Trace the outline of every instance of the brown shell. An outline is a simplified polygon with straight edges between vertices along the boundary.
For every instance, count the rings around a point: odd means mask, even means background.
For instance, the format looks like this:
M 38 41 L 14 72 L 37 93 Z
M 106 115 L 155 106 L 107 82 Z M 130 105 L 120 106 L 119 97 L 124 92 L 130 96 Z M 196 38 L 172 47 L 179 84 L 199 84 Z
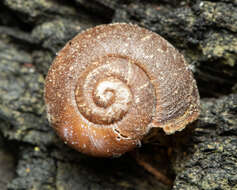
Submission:
M 101 25 L 85 31 L 79 34 L 66 44 L 64 48 L 59 52 L 52 65 L 48 73 L 45 86 L 45 99 L 49 121 L 62 139 L 68 144 L 77 150 L 90 155 L 107 157 L 108 156 L 118 156 L 134 148 L 141 143 L 142 138 L 148 133 L 151 128 L 158 127 L 162 128 L 167 135 L 183 129 L 189 123 L 196 119 L 199 113 L 199 96 L 195 80 L 193 78 L 192 73 L 185 61 L 183 56 L 167 41 L 157 34 L 135 25 L 130 24 L 116 23 L 118 24 Z

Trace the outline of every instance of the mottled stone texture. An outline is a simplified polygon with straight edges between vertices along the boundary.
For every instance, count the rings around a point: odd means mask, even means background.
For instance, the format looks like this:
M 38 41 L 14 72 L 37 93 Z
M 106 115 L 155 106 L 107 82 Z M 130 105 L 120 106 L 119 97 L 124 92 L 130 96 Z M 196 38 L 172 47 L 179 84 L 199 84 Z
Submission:
M 69 1 L 53 0 L 2 0 L 0 4 L 0 190 L 36 190 L 113 189 L 133 189 L 140 190 L 164 189 L 224 190 L 237 190 L 237 94 L 237 41 L 237 0 L 198 1 L 164 0 L 129 1 L 119 0 L 73 0 Z M 72 150 L 61 142 L 50 127 L 46 118 L 43 96 L 44 79 L 48 69 L 57 51 L 71 38 L 84 29 L 100 24 L 112 22 L 132 22 L 158 33 L 168 40 L 183 53 L 194 72 L 202 98 L 202 113 L 194 129 L 185 143 L 170 146 L 167 154 L 167 147 L 161 147 L 156 144 L 144 145 L 140 150 L 146 160 L 174 180 L 174 185 L 170 188 L 162 184 L 142 168 L 128 155 L 115 159 L 106 159 L 90 158 Z M 169 137 L 175 142 L 175 138 Z
M 211 99 L 202 101 L 202 112 L 198 122 L 198 126 L 194 131 L 190 141 L 186 148 L 187 148 L 187 155 L 183 156 L 180 153 L 175 161 L 175 170 L 177 174 L 174 185 L 174 190 L 185 189 L 233 189 L 237 189 L 237 137 L 237 95 L 229 95 L 229 96 L 221 98 L 217 100 Z

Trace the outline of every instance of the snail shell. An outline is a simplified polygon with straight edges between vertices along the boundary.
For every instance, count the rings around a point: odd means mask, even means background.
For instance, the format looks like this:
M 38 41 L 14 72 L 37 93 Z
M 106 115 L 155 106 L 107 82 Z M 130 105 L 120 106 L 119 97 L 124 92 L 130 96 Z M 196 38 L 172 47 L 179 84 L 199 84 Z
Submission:
M 45 99 L 47 110 L 48 119 L 61 138 L 68 144 L 77 150 L 90 155 L 103 157 L 114 156 L 118 156 L 126 152 L 131 150 L 141 143 L 142 138 L 148 133 L 151 128 L 158 127 L 163 129 L 166 134 L 171 134 L 182 129 L 189 123 L 193 121 L 198 117 L 199 111 L 199 96 L 196 84 L 191 72 L 182 55 L 168 42 L 159 35 L 138 26 L 130 24 L 117 23 L 117 24 L 102 25 L 87 30 L 79 34 L 66 44 L 65 46 L 58 54 L 49 70 L 46 80 L 45 89 Z

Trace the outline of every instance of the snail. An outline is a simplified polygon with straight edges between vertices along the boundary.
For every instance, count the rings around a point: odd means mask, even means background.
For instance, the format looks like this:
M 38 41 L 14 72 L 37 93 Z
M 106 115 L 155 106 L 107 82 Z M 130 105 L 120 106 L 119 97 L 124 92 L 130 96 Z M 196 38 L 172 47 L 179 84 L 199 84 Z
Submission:
M 184 58 L 172 45 L 159 35 L 146 29 L 133 24 L 120 23 L 101 25 L 89 29 L 79 34 L 67 43 L 57 55 L 47 74 L 45 85 L 45 99 L 48 119 L 57 133 L 63 140 L 67 144 L 79 151 L 86 154 L 99 157 L 104 157 L 119 156 L 133 149 L 141 144 L 142 140 L 149 132 L 153 128 L 160 128 L 167 134 L 172 134 L 185 128 L 186 125 L 196 120 L 199 114 L 199 95 L 196 83 L 189 67 Z

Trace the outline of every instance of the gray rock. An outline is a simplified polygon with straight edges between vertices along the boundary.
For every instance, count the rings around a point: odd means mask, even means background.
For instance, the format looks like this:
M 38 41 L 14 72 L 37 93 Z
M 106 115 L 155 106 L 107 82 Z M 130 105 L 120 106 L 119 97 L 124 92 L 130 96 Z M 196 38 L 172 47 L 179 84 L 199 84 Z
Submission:
M 217 100 L 211 99 L 202 101 L 202 112 L 198 122 L 198 126 L 194 131 L 192 135 L 191 140 L 187 145 L 187 155 L 183 156 L 181 153 L 176 160 L 174 166 L 177 175 L 175 180 L 173 189 L 177 190 L 180 189 L 220 189 L 237 189 L 237 172 L 237 129 L 237 94 L 221 98 Z

